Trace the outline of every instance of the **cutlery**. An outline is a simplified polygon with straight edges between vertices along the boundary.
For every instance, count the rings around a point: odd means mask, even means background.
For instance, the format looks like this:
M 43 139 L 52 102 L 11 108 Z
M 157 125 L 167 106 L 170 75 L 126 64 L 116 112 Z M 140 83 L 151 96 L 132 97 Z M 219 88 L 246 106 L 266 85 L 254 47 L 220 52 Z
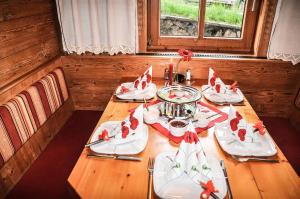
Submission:
M 126 102 L 130 103 L 131 102 L 143 103 L 144 101 L 140 99 L 117 99 L 117 98 L 113 100 L 116 102 Z
M 217 115 L 222 114 L 220 112 L 215 114 L 214 114 L 208 117 L 205 118 L 208 119 L 209 119 Z M 200 120 L 194 120 L 191 122 L 195 123 L 193 122 L 198 122 Z
M 233 198 L 229 182 L 227 173 L 223 159 L 222 161 L 221 159 L 220 164 L 221 166 L 223 171 L 227 186 L 228 190 L 228 198 L 231 199 Z
M 231 103 L 227 102 L 223 103 L 213 102 L 218 106 L 224 106 L 228 105 L 237 106 L 247 106 L 243 103 Z
M 137 161 L 142 161 L 142 158 L 132 156 L 120 155 L 116 155 L 100 154 L 88 154 L 87 157 L 93 157 L 106 158 L 110 158 L 118 160 L 122 160 Z
M 241 157 L 236 155 L 232 155 L 233 158 L 240 162 L 253 161 L 261 161 L 275 163 L 279 163 L 279 160 L 277 159 L 272 159 L 257 157 Z
M 154 165 L 155 161 L 154 158 L 149 158 L 148 163 L 148 176 L 149 174 L 148 181 L 148 188 L 147 199 L 151 199 L 152 197 L 152 181 L 153 175 Z
M 106 140 L 103 139 L 99 139 L 101 140 L 97 140 L 93 142 L 86 144 L 85 147 L 89 147 L 93 145 L 98 144 Z M 116 136 L 112 136 L 107 138 L 111 139 L 109 138 L 113 138 Z

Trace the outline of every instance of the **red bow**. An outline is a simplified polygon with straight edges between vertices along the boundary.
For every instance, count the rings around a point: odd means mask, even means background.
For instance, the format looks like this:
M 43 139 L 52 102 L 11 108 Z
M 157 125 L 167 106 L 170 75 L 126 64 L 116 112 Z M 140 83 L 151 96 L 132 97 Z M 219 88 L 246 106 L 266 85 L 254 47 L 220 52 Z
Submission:
M 212 180 L 208 180 L 210 181 L 207 181 L 207 183 L 200 182 L 200 183 L 204 190 L 203 191 L 200 195 L 200 199 L 206 199 L 210 197 L 211 193 L 216 192 L 218 192 L 215 188 L 213 183 Z
M 258 121 L 253 127 L 256 129 L 258 129 L 259 133 L 262 135 L 264 135 L 266 131 L 265 126 L 264 126 L 262 121 Z
M 192 56 L 193 56 L 193 52 L 189 50 L 183 49 L 179 49 L 181 50 L 178 50 L 179 55 L 183 58 L 183 61 L 190 61 Z
M 234 83 L 230 85 L 230 89 L 234 91 L 235 93 L 237 90 L 237 86 L 238 88 L 237 83 L 237 81 L 234 82 Z
M 108 135 L 108 132 L 105 128 L 100 135 L 98 137 L 99 140 L 104 140 L 108 141 L 110 139 Z

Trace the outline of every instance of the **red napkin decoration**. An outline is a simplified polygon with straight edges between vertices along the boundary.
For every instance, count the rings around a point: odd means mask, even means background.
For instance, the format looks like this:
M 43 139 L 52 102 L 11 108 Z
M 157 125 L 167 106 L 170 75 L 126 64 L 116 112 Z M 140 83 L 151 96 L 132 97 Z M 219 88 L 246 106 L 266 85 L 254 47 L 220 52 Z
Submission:
M 238 134 L 239 137 L 241 141 L 245 141 L 246 129 L 239 129 Z
M 219 93 L 220 93 L 221 84 L 220 86 L 220 84 L 216 84 L 215 88 L 218 94 Z
M 204 190 L 200 195 L 200 199 L 205 199 L 209 198 L 211 193 L 216 192 L 218 192 L 215 188 L 213 183 L 212 180 L 208 180 L 210 181 L 207 181 L 207 183 L 200 182 L 201 186 L 205 189 Z
M 150 82 L 152 78 L 150 74 L 148 74 L 149 72 L 148 70 L 146 75 L 147 77 L 147 81 L 146 79 L 147 83 L 151 83 Z
M 170 94 L 169 97 L 171 99 L 175 98 L 176 96 L 176 94 Z
M 123 125 L 122 128 L 122 138 L 126 138 L 129 133 L 129 128 L 128 127 Z
M 213 77 L 211 77 L 210 82 L 211 85 L 214 86 L 215 86 L 215 82 L 217 77 L 217 75 L 215 71 L 213 74 Z
M 138 88 L 139 82 L 139 80 L 136 80 L 134 83 L 134 87 L 137 88 Z
M 145 89 L 146 85 L 146 81 L 143 81 L 142 84 L 142 89 Z
M 130 121 L 131 125 L 130 123 L 130 128 L 134 130 L 136 129 L 139 123 L 139 121 L 134 117 L 132 117 L 131 119 L 130 117 Z
M 259 133 L 262 135 L 264 135 L 266 131 L 265 127 L 264 126 L 262 121 L 260 121 L 256 123 L 253 127 L 256 129 L 258 129 Z
M 235 81 L 231 86 L 230 84 L 230 89 L 234 91 L 235 92 L 237 92 L 237 86 L 238 88 L 237 83 L 237 81 Z
M 188 143 L 192 144 L 194 141 L 197 145 L 197 143 L 199 140 L 198 136 L 194 133 L 189 131 L 187 131 L 184 136 L 184 138 L 183 138 L 186 143 Z
M 108 141 L 110 139 L 108 135 L 108 132 L 105 128 L 100 135 L 98 137 L 99 140 L 103 140 Z
M 129 91 L 128 88 L 124 87 L 126 86 L 121 86 L 121 92 L 123 93 L 127 93 Z
M 239 121 L 243 118 L 242 117 L 237 111 L 236 114 L 236 118 L 232 119 L 230 122 L 231 129 L 232 131 L 236 131 L 238 129 L 238 125 Z

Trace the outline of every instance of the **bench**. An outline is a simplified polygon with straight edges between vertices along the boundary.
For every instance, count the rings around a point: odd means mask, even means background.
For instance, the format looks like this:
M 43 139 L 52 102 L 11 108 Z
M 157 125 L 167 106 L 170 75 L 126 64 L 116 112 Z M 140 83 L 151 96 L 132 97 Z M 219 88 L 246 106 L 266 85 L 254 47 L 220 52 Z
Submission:
M 5 88 L 0 90 L 0 180 L 0 198 L 3 198 L 14 186 L 21 178 L 34 161 L 45 148 L 71 115 L 74 109 L 67 86 L 63 69 L 59 67 L 61 63 L 59 59 L 46 64 L 31 72 Z

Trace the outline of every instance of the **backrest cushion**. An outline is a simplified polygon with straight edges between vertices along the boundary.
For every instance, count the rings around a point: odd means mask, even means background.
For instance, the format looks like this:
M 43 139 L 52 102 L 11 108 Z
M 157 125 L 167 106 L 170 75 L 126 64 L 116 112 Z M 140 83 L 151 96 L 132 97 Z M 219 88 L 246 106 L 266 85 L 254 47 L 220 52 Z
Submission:
M 57 68 L 46 76 L 22 92 L 0 107 L 0 167 L 32 136 L 61 105 L 68 99 L 69 95 L 65 80 L 64 74 L 62 68 Z

